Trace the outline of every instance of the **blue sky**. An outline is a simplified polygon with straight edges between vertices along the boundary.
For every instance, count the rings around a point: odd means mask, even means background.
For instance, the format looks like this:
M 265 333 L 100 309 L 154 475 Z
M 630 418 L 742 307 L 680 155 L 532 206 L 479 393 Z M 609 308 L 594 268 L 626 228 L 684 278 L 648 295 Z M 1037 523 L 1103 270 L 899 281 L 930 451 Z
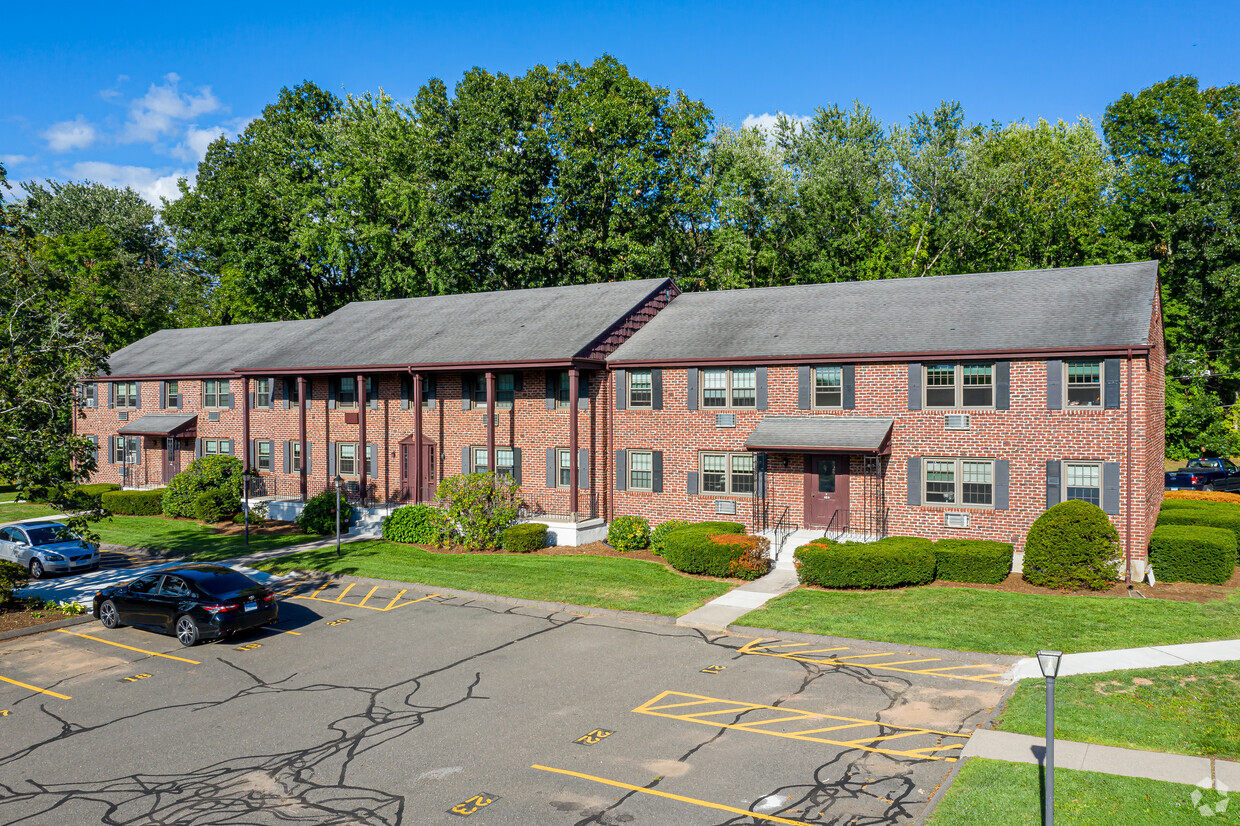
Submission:
M 1176 74 L 1194 74 L 1207 86 L 1240 82 L 1235 36 L 1240 30 L 1240 2 L 1161 2 L 842 2 L 596 3 L 530 2 L 379 5 L 308 2 L 178 4 L 22 3 L 3 13 L 8 34 L 0 51 L 0 156 L 12 181 L 73 178 L 132 185 L 150 199 L 174 193 L 176 176 L 191 175 L 212 136 L 237 132 L 286 86 L 308 79 L 338 94 L 383 90 L 405 101 L 431 76 L 453 85 L 470 66 L 519 75 L 532 66 L 615 55 L 638 77 L 705 101 L 720 123 L 737 125 L 775 111 L 805 117 L 821 106 L 860 99 L 886 123 L 900 122 L 944 99 L 959 99 L 971 121 L 1100 118 L 1108 102 Z

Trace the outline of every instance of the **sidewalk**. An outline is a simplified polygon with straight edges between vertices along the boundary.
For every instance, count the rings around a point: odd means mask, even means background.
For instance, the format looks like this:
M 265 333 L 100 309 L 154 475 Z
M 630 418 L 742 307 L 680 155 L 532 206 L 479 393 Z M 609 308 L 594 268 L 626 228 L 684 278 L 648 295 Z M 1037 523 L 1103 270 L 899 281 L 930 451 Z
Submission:
M 1055 767 L 1214 788 L 1240 789 L 1240 763 L 1211 758 L 1119 748 L 1057 739 L 1055 743 Z M 1045 757 L 1045 738 L 978 728 L 962 750 L 962 757 L 976 757 L 1042 765 Z
M 1182 665 L 1193 663 L 1240 660 L 1240 640 L 1217 641 L 1070 654 L 1062 656 L 1058 676 L 1100 673 L 1111 671 Z M 1014 681 L 1043 677 L 1036 657 L 1021 660 L 1013 668 L 1009 676 Z

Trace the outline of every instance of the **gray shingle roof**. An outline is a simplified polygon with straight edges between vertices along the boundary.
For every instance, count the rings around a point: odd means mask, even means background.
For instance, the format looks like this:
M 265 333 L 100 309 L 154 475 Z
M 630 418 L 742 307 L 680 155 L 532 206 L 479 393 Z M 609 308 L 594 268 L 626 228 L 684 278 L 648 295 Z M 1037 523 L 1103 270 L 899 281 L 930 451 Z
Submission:
M 1157 262 L 1126 264 L 737 290 L 682 294 L 611 355 L 611 362 L 702 359 L 725 357 L 749 358 L 909 353 L 968 352 L 1147 345 L 1157 282 Z
M 161 330 L 115 352 L 108 361 L 113 376 L 220 374 L 229 372 L 240 362 L 259 352 L 287 343 L 294 343 L 315 328 L 320 319 Z
M 631 281 L 352 303 L 321 320 L 303 335 L 282 339 L 279 345 L 248 353 L 232 362 L 236 368 L 274 368 L 418 364 L 498 363 L 521 361 L 564 360 L 581 355 L 596 339 L 647 298 L 671 283 L 667 278 Z
M 197 418 L 196 414 L 147 414 L 136 420 L 124 424 L 118 432 L 122 434 L 133 435 L 172 435 L 194 423 Z
M 757 450 L 783 448 L 815 450 L 831 449 L 878 452 L 893 427 L 893 418 L 838 416 L 765 416 L 746 440 L 745 448 Z

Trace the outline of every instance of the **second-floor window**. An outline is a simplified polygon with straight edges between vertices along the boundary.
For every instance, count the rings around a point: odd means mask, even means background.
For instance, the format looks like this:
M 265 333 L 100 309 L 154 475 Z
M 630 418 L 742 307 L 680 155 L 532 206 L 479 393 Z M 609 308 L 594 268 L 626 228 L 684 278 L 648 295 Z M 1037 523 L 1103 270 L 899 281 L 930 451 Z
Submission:
M 933 364 L 924 366 L 925 408 L 989 408 L 994 406 L 994 364 L 969 364 Z
M 841 409 L 843 405 L 843 372 L 841 366 L 823 366 L 815 368 L 814 397 L 814 407 L 822 409 Z
M 633 370 L 628 372 L 628 408 L 652 408 L 653 390 L 652 372 L 649 368 L 642 370 Z
M 165 391 L 164 406 L 168 408 L 178 408 L 180 404 L 179 385 L 177 381 L 167 381 L 164 385 Z
M 264 408 L 271 406 L 271 380 L 266 378 L 254 379 L 254 401 L 255 407 Z
M 82 400 L 83 407 L 90 408 L 97 407 L 97 384 L 93 382 L 82 384 Z
M 356 408 L 358 402 L 356 378 L 352 377 L 340 377 L 338 381 L 336 402 L 338 407 L 345 408 Z
M 1075 361 L 1064 362 L 1067 390 L 1067 406 L 1071 408 L 1102 408 L 1102 362 L 1097 360 Z
M 118 382 L 114 384 L 114 404 L 117 409 L 130 409 L 137 408 L 138 404 L 138 383 L 134 382 Z
M 220 379 L 209 379 L 203 381 L 203 408 L 226 408 L 230 406 L 230 394 L 228 381 Z
M 757 392 L 756 368 L 735 368 L 733 369 L 702 369 L 701 374 L 702 394 L 701 403 L 702 408 L 756 408 Z
M 514 373 L 500 373 L 495 375 L 495 396 L 497 409 L 513 409 L 515 395 L 515 384 Z M 486 389 L 486 374 L 478 374 L 473 378 L 472 399 L 473 407 L 485 409 L 487 400 Z

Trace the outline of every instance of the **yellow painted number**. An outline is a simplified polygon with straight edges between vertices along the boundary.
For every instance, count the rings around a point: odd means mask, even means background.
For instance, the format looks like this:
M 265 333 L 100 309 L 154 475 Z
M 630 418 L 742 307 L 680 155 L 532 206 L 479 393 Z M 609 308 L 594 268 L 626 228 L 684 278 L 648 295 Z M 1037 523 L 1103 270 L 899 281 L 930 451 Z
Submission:
M 235 647 L 236 650 L 243 651 L 255 650 L 261 647 L 261 643 L 250 643 Z
M 450 813 L 462 816 L 467 816 L 471 815 L 480 809 L 489 805 L 497 798 L 486 793 L 473 796 L 462 803 L 455 806 L 450 809 Z
M 0 710 L 0 717 L 5 717 L 9 716 L 10 712 L 6 709 L 2 709 L 4 710 Z
M 350 622 L 350 618 L 343 618 L 332 621 L 328 621 L 327 624 L 330 626 L 337 626 L 346 623 Z
M 701 670 L 701 673 L 712 674 L 717 674 L 725 670 L 726 666 L 718 665 L 713 665 Z
M 142 673 L 123 678 L 121 678 L 125 681 L 133 682 L 144 679 L 150 678 L 153 675 L 146 673 Z
M 574 742 L 585 745 L 593 745 L 599 743 L 603 739 L 609 736 L 614 732 L 606 730 L 596 729 L 579 738 Z

